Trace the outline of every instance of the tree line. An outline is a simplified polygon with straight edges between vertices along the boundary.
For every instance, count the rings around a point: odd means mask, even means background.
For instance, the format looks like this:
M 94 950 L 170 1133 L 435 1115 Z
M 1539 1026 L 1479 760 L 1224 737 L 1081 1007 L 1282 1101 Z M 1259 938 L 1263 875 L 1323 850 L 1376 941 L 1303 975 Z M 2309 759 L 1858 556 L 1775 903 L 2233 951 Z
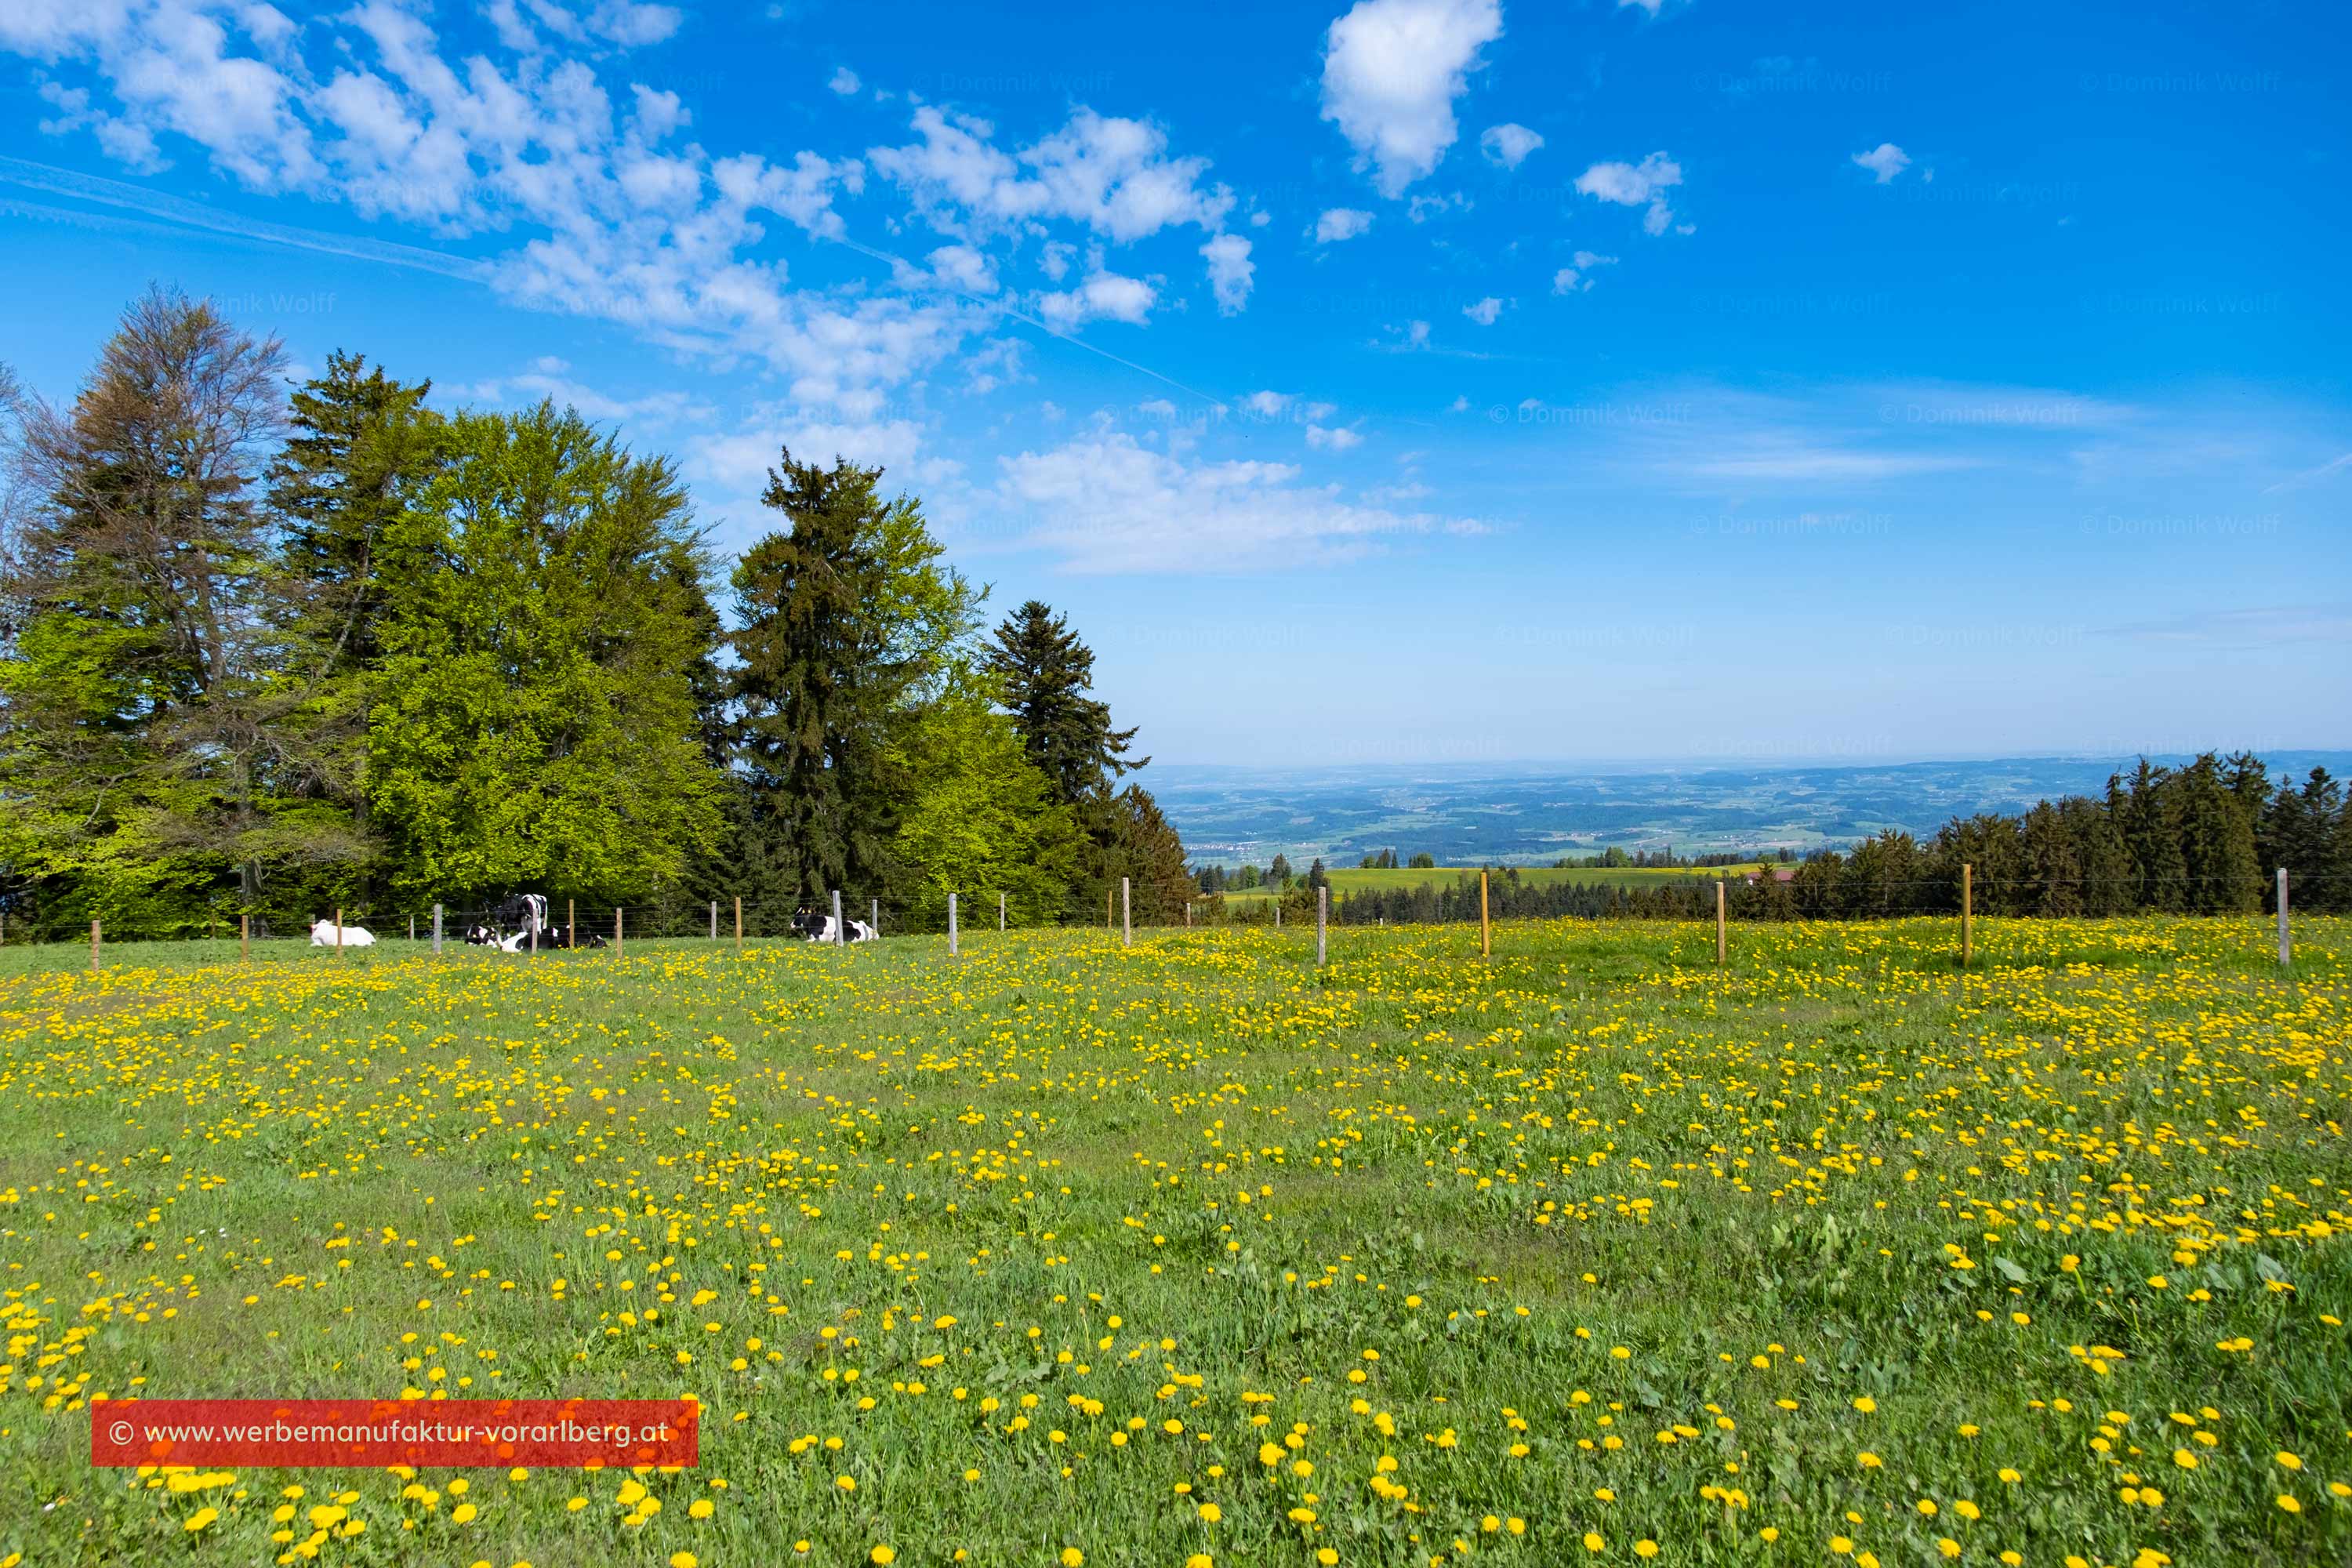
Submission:
M 2255 755 L 2207 753 L 2176 768 L 2140 760 L 2132 771 L 2112 776 L 2103 797 L 2070 796 L 2014 815 L 1982 814 L 1951 820 L 1926 843 L 1900 831 L 1887 831 L 1845 850 L 1814 853 L 1780 877 L 1769 867 L 1753 881 L 1730 879 L 1727 912 L 1739 919 L 1864 919 L 1958 912 L 1961 898 L 1961 867 L 1969 866 L 1973 909 L 1989 916 L 2107 916 L 2138 912 L 2249 914 L 2274 908 L 2276 870 L 2289 869 L 2291 908 L 2316 913 L 2352 910 L 2352 816 L 2341 783 L 2317 766 L 2302 782 L 2275 778 Z M 1716 896 L 1712 879 L 1696 877 L 1638 887 L 1527 880 L 1507 868 L 1489 875 L 1489 910 L 1501 917 L 1711 918 Z M 1474 921 L 1478 918 L 1478 878 L 1466 872 L 1449 884 L 1350 892 L 1336 901 L 1333 919 L 1352 924 Z
M 551 403 L 517 413 L 435 407 L 429 387 L 342 352 L 289 394 L 283 345 L 241 332 L 208 303 L 156 289 L 130 307 L 73 402 L 52 407 L 0 376 L 7 448 L 0 555 L 0 902 L 13 932 L 63 936 L 99 918 L 127 937 L 192 935 L 252 916 L 287 931 L 324 911 L 483 906 L 511 891 L 680 912 L 711 899 L 772 904 L 877 899 L 900 925 L 940 925 L 949 893 L 1003 895 L 1017 924 L 1090 918 L 1122 876 L 1134 881 L 1139 919 L 1176 919 L 1192 885 L 1178 835 L 1129 773 L 1147 764 L 1091 690 L 1093 653 L 1050 606 L 1032 601 L 984 633 L 985 590 L 948 564 L 914 498 L 883 492 L 880 469 L 779 456 L 762 500 L 775 524 L 729 566 L 710 548 L 674 465 Z

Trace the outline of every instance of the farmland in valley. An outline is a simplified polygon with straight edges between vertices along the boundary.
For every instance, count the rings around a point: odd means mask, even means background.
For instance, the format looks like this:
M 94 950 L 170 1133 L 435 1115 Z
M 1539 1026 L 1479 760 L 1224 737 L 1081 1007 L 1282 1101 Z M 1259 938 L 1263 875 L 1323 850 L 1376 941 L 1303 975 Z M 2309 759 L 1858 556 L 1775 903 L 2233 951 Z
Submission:
M 29 1564 L 121 1562 L 717 1565 L 1609 1563 L 2323 1563 L 2352 1555 L 2351 1173 L 2352 921 L 2307 920 L 2284 972 L 2258 921 L 1980 921 L 1974 969 L 1956 968 L 1949 921 L 1743 927 L 1717 972 L 1711 928 L 1626 922 L 1504 923 L 1491 965 L 1463 928 L 1335 931 L 1327 970 L 1297 931 L 992 931 L 846 949 L 679 941 L 564 956 L 361 951 L 122 946 L 96 977 L 71 947 L 0 952 L 0 1267 L 10 1351 L 0 1371 L 0 1556 Z M 90 1468 L 91 1402 L 148 1396 L 690 1395 L 707 1411 L 700 1465 L 682 1471 L 107 1471 Z
M 1565 883 L 1630 888 L 1654 886 L 1664 881 L 1695 879 L 1711 881 L 1758 868 L 1755 861 L 1727 867 L 1691 868 L 1576 868 L 1516 867 L 1517 879 L 1530 885 Z M 1410 889 L 1426 885 L 1446 887 L 1466 874 L 1475 879 L 1476 868 L 1445 867 L 1434 868 L 1343 867 L 1328 870 L 1335 900 L 1362 889 Z M 1249 889 L 1225 889 L 1223 896 L 1234 904 L 1274 898 L 1276 890 L 1262 887 Z

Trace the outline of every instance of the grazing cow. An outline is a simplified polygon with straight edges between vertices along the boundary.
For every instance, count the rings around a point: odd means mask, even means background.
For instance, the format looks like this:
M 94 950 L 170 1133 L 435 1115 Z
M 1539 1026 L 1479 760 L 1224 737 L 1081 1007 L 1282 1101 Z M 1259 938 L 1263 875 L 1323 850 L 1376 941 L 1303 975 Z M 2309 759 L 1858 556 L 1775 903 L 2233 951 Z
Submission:
M 371 947 L 375 940 L 371 932 L 362 928 L 344 924 L 340 931 L 340 942 L 337 923 L 331 919 L 320 919 L 313 923 L 310 932 L 311 945 L 321 947 Z

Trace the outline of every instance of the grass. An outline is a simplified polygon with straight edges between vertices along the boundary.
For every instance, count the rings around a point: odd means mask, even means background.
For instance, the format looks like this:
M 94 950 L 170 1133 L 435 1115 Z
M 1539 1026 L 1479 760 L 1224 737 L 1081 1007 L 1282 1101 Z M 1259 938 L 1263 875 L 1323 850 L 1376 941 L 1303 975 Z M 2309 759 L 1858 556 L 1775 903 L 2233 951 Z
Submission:
M 1517 868 L 1521 880 L 1532 885 L 1557 883 L 1623 887 L 1654 886 L 1661 881 L 1696 879 L 1711 881 L 1738 876 L 1759 868 L 1754 862 L 1723 868 Z M 1464 874 L 1475 878 L 1478 868 L 1450 867 L 1434 868 L 1342 868 L 1328 870 L 1335 898 L 1361 890 L 1401 890 L 1424 886 L 1450 886 Z M 1273 890 L 1262 888 L 1244 890 L 1228 889 L 1224 895 L 1230 902 L 1262 900 L 1275 896 Z
M 2254 921 L 1979 921 L 1977 967 L 1957 970 L 1949 922 L 1741 927 L 1723 973 L 1705 926 L 1507 922 L 1485 966 L 1472 930 L 1334 930 L 1324 973 L 1301 932 L 1150 931 L 1124 952 L 1097 932 L 972 933 L 961 961 L 921 937 L 856 948 L 632 942 L 625 955 L 369 952 L 120 946 L 96 978 L 78 948 L 0 950 L 0 1286 L 12 1340 L 0 1373 L 0 1561 L 760 1565 L 788 1562 L 1024 1564 L 1615 1563 L 2321 1563 L 2352 1556 L 2347 984 L 2352 921 L 2305 921 L 2294 971 L 2280 973 Z M 709 1413 L 700 1466 L 677 1474 L 262 1471 L 187 1478 L 91 1469 L 88 1401 L 131 1396 L 424 1396 L 698 1395 Z M 333 1497 L 363 1528 L 316 1531 L 306 1511 Z

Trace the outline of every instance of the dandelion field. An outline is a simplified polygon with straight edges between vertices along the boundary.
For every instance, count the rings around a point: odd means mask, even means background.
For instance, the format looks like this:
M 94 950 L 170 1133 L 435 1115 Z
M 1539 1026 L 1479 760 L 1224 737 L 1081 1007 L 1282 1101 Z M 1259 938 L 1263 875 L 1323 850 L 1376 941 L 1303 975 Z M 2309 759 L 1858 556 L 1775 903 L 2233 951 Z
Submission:
M 2352 1089 L 2352 921 L 2303 921 L 2291 972 L 2255 921 L 1980 921 L 1975 967 L 1958 970 L 1950 921 L 1742 927 L 1722 973 L 1706 927 L 1574 922 L 1507 924 L 1487 965 L 1464 929 L 1335 930 L 1326 972 L 1298 931 L 1043 931 L 833 948 L 633 942 L 625 955 L 260 950 L 113 949 L 97 978 L 67 948 L 0 952 L 1 1563 L 665 1564 L 1706 1563 L 2318 1564 L 2352 1559 L 2352 1169 L 2343 1128 Z M 707 1411 L 700 1466 L 674 1473 L 92 1470 L 89 1400 L 394 1395 L 698 1397 Z

